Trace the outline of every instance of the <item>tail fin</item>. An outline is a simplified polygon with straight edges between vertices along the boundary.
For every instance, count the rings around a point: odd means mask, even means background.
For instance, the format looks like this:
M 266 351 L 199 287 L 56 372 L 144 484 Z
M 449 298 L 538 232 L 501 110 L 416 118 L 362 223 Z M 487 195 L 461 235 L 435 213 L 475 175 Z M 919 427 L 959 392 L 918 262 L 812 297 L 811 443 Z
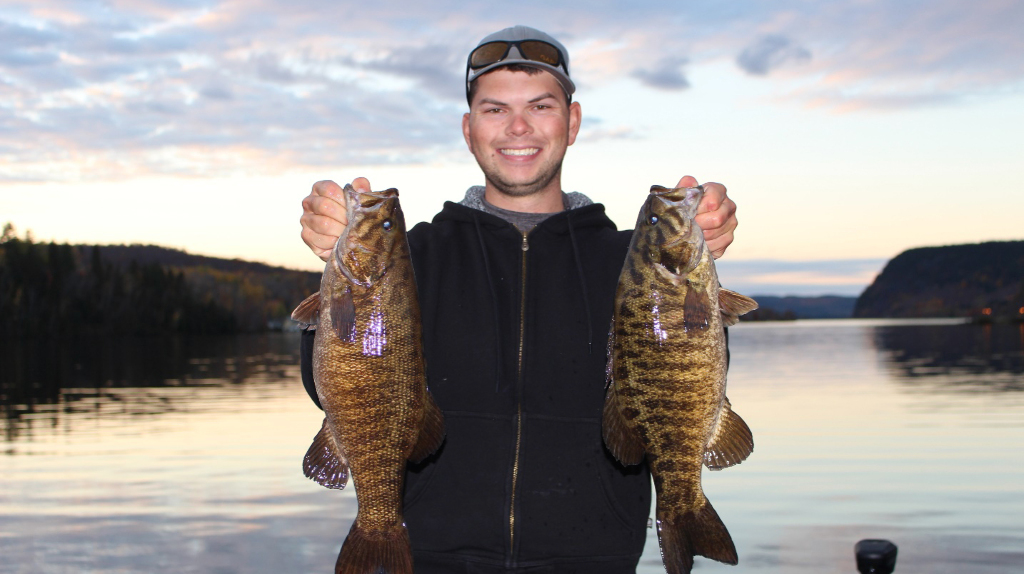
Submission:
M 413 566 L 410 542 L 406 527 L 402 523 L 388 531 L 364 531 L 358 527 L 358 518 L 353 524 L 340 552 L 335 568 L 335 574 L 413 574 Z
M 658 533 L 664 563 L 668 574 L 683 574 L 690 573 L 693 565 L 693 556 L 700 555 L 728 564 L 735 565 L 738 561 L 735 547 L 725 526 L 710 503 L 706 501 L 705 506 L 695 513 L 688 513 L 672 518 L 664 517 L 660 508 L 658 512 Z

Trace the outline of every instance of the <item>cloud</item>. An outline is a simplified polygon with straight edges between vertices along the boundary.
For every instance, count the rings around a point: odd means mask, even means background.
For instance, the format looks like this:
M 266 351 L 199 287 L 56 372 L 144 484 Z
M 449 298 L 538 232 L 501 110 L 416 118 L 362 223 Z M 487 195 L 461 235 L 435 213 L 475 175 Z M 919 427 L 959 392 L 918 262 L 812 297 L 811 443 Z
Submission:
M 646 85 L 663 90 L 680 90 L 689 88 L 690 84 L 683 72 L 683 67 L 688 63 L 688 59 L 684 57 L 667 56 L 659 59 L 652 68 L 637 68 L 633 70 L 632 75 Z
M 724 258 L 716 262 L 722 284 L 730 289 L 746 294 L 779 295 L 836 295 L 855 296 L 860 294 L 874 279 L 886 263 L 886 259 L 860 259 L 803 261 L 761 260 L 731 260 Z
M 353 63 L 361 69 L 385 73 L 401 78 L 407 78 L 434 95 L 444 99 L 462 102 L 465 98 L 464 75 L 455 72 L 464 66 L 464 55 L 449 46 L 433 44 L 422 47 L 401 46 L 385 53 L 379 57 L 365 61 Z
M 58 36 L 49 30 L 26 26 L 12 22 L 0 21 L 0 37 L 3 41 L 0 47 L 5 50 L 11 49 L 40 47 L 52 43 Z
M 789 62 L 798 62 L 811 60 L 811 53 L 806 49 L 795 45 L 787 38 L 775 35 L 770 35 L 763 37 L 743 50 L 737 58 L 737 65 L 749 74 L 762 76 L 768 74 L 772 69 L 777 68 Z
M 968 6 L 959 0 L 919 0 L 898 4 L 877 0 L 765 4 L 745 0 L 728 7 L 683 4 L 662 0 L 628 6 L 608 0 L 553 5 L 545 0 L 525 0 L 511 9 L 462 5 L 452 0 L 366 4 L 346 0 L 325 5 L 314 0 L 177 2 L 158 0 L 118 0 L 102 6 L 51 0 L 11 0 L 0 12 L 0 148 L 5 150 L 0 179 L 83 177 L 107 178 L 153 168 L 158 157 L 177 157 L 162 168 L 165 172 L 201 175 L 235 168 L 247 171 L 281 163 L 266 158 L 287 158 L 299 167 L 374 161 L 421 162 L 463 147 L 457 121 L 464 110 L 463 70 L 465 54 L 487 32 L 520 21 L 522 13 L 537 14 L 529 23 L 552 33 L 571 49 L 574 78 L 583 93 L 631 77 L 656 90 L 702 89 L 693 80 L 699 67 L 734 60 L 743 70 L 779 87 L 774 101 L 830 109 L 843 113 L 961 104 L 981 96 L 1019 92 L 1024 86 L 1024 37 L 1017 29 L 1024 18 L 1024 4 L 1005 0 L 980 0 Z M 590 135 L 605 138 L 640 137 L 628 130 L 596 127 Z M 87 170 L 49 170 L 70 157 L 95 167 Z

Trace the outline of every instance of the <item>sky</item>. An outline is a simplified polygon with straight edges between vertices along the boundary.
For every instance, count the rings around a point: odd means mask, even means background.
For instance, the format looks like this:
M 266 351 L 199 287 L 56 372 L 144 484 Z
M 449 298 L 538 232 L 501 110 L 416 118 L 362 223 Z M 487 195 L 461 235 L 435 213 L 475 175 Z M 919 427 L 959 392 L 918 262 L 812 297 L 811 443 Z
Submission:
M 930 0 L 736 1 L 560 2 L 525 0 L 510 4 L 423 0 L 384 2 L 111 0 L 104 2 L 1 0 L 0 5 L 0 223 L 9 222 L 38 241 L 157 244 L 207 255 L 254 260 L 301 269 L 323 269 L 299 238 L 300 202 L 317 180 L 368 177 L 375 189 L 398 187 L 408 222 L 429 220 L 447 200 L 456 201 L 483 179 L 461 136 L 465 57 L 482 37 L 507 25 L 526 24 L 545 30 L 566 45 L 584 119 L 581 134 L 566 156 L 562 186 L 602 202 L 619 228 L 630 228 L 651 184 L 672 185 L 684 175 L 723 183 L 738 206 L 736 240 L 719 264 L 723 284 L 750 294 L 859 294 L 891 257 L 914 247 L 1024 238 L 1024 3 L 1014 0 Z

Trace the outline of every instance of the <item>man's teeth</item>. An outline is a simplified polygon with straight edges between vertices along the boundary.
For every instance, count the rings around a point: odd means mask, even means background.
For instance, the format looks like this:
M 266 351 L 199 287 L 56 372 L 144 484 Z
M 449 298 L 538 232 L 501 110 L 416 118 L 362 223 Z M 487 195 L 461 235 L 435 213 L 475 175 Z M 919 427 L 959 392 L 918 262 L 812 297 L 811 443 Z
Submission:
M 539 152 L 539 148 L 527 148 L 523 149 L 502 149 L 500 150 L 503 155 L 522 156 L 533 155 Z

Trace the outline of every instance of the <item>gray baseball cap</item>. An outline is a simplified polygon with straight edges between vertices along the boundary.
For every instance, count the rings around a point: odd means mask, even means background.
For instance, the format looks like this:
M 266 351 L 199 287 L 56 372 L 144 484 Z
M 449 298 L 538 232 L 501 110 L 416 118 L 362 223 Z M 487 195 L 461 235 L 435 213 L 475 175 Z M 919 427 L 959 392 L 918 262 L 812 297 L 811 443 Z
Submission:
M 569 76 L 569 56 L 564 46 L 551 36 L 539 30 L 524 25 L 516 25 L 486 36 L 474 49 L 467 60 L 467 71 L 466 86 L 468 98 L 471 83 L 482 74 L 499 67 L 512 64 L 519 64 L 533 67 L 551 73 L 570 97 L 575 92 L 575 86 Z

